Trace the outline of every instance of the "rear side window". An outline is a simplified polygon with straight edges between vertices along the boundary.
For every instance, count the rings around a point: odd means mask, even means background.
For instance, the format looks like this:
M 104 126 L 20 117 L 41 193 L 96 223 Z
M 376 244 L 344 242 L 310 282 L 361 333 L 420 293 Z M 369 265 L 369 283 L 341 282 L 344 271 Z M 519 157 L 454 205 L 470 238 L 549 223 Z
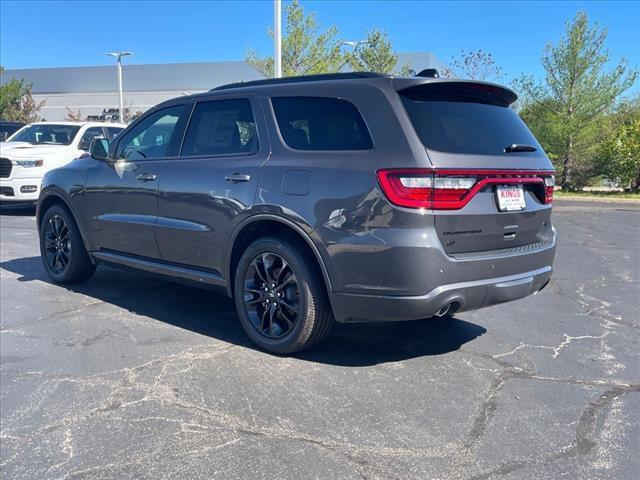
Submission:
M 372 141 L 364 121 L 356 107 L 351 103 L 342 99 L 323 97 L 275 97 L 271 99 L 280 132 L 285 142 L 290 148 L 300 150 L 367 150 L 372 148 Z
M 507 105 L 516 98 L 512 93 L 498 87 L 469 84 L 441 83 L 432 85 L 425 85 L 400 92 L 400 96 L 416 132 L 427 149 L 450 153 L 493 155 L 507 155 L 504 148 L 513 144 L 530 145 L 541 152 L 540 146 L 525 124 L 513 110 Z
M 231 155 L 256 153 L 259 148 L 256 126 L 249 99 L 232 99 L 230 100 L 220 100 L 198 103 L 194 109 L 186 135 L 181 156 L 220 155 Z

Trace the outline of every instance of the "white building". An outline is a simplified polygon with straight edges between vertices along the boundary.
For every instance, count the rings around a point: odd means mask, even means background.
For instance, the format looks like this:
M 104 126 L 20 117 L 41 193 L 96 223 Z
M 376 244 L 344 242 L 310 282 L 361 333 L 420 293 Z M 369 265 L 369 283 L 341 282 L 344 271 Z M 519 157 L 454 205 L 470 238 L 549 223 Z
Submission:
M 40 113 L 44 120 L 55 121 L 63 120 L 71 112 L 80 112 L 83 119 L 87 117 L 100 115 L 105 109 L 118 109 L 117 77 L 115 64 L 107 66 L 22 69 L 5 70 L 0 81 L 1 85 L 13 79 L 22 79 L 33 85 L 33 95 L 36 102 L 45 101 Z M 123 83 L 125 107 L 132 114 L 144 111 L 162 101 L 179 96 L 206 91 L 223 84 L 260 79 L 264 77 L 244 61 L 159 64 L 138 65 L 123 63 Z M 398 66 L 409 65 L 411 69 L 417 71 L 427 68 L 439 68 L 441 64 L 434 55 L 428 52 L 400 53 Z

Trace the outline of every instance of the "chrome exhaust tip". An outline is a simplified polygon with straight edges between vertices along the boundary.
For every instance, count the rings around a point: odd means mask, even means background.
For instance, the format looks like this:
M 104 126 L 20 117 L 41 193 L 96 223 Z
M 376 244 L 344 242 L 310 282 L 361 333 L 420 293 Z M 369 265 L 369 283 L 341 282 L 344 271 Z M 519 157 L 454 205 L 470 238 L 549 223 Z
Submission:
M 444 306 L 434 315 L 437 317 L 442 317 L 446 315 L 451 309 L 451 304 L 448 304 Z

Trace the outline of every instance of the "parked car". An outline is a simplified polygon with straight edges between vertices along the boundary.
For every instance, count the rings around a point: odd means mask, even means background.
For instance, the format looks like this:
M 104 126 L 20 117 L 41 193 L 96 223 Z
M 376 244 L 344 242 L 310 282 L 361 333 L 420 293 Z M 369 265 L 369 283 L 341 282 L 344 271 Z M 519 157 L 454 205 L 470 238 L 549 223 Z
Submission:
M 524 297 L 542 290 L 550 280 L 557 238 L 551 223 L 554 171 L 542 148 L 511 107 L 517 95 L 508 88 L 483 82 L 418 77 L 398 78 L 372 73 L 348 73 L 255 81 L 219 87 L 209 92 L 164 102 L 144 114 L 112 142 L 94 140 L 91 156 L 46 174 L 37 214 L 42 259 L 48 275 L 59 284 L 88 280 L 99 262 L 141 269 L 220 289 L 234 299 L 239 319 L 248 336 L 263 349 L 288 354 L 315 345 L 327 336 L 335 319 L 339 322 L 414 320 L 450 315 Z
M 69 122 L 38 122 L 24 126 L 0 145 L 0 201 L 11 202 L 34 202 L 38 199 L 42 177 L 48 171 L 66 164 L 89 150 L 92 138 L 99 136 L 111 139 L 124 129 L 125 125 L 113 123 Z
M 12 122 L 0 120 L 0 142 L 3 142 L 16 131 L 22 127 L 25 123 L 16 122 Z

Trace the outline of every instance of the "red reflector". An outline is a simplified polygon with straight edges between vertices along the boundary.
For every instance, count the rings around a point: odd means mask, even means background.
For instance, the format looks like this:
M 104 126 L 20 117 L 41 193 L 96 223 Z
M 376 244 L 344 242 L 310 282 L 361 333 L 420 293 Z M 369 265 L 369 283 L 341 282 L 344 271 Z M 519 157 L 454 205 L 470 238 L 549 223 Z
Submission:
M 544 203 L 547 204 L 551 204 L 553 200 L 554 187 L 552 186 L 546 186 L 545 189 L 545 198 Z

